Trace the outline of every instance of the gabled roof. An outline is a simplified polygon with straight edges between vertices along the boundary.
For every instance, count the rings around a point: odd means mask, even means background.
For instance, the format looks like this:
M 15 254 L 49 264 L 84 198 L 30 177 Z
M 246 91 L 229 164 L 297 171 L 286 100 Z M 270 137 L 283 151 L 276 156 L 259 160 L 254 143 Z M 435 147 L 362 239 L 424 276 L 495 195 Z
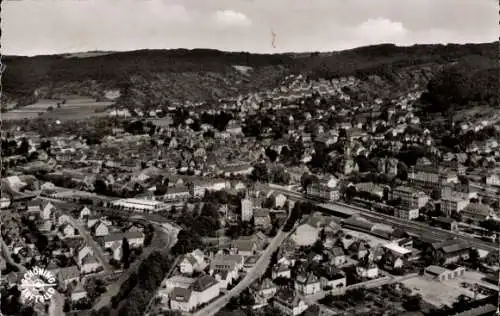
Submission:
M 172 300 L 179 302 L 187 302 L 190 300 L 191 294 L 191 290 L 192 289 L 188 288 L 175 287 L 172 292 L 171 295 Z
M 193 283 L 192 288 L 194 291 L 198 292 L 202 292 L 218 283 L 212 276 L 206 275 L 199 278 Z

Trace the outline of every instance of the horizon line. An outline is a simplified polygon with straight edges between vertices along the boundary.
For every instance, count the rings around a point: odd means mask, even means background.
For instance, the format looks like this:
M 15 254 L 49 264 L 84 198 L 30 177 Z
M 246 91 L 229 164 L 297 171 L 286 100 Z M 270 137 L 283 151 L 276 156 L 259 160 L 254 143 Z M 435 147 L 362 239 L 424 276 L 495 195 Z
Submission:
M 446 46 L 451 45 L 484 45 L 498 43 L 499 40 L 488 42 L 478 42 L 458 43 L 454 42 L 442 43 L 415 43 L 406 45 L 387 42 L 358 46 L 350 48 L 335 50 L 322 50 L 300 51 L 267 52 L 255 52 L 240 50 L 226 50 L 215 48 L 202 48 L 204 47 L 190 48 L 181 47 L 175 48 L 142 48 L 123 50 L 101 50 L 97 49 L 84 51 L 72 51 L 57 53 L 38 54 L 28 55 L 21 55 L 0 53 L 4 57 L 23 57 L 27 58 L 72 55 L 94 53 L 105 53 L 109 54 L 120 53 L 126 53 L 144 51 L 170 51 L 181 50 L 192 51 L 199 50 L 216 51 L 224 53 L 240 53 L 258 55 L 288 55 L 309 54 L 318 53 L 322 54 L 331 53 L 340 53 L 361 48 L 388 45 L 399 47 L 429 46 L 436 45 Z

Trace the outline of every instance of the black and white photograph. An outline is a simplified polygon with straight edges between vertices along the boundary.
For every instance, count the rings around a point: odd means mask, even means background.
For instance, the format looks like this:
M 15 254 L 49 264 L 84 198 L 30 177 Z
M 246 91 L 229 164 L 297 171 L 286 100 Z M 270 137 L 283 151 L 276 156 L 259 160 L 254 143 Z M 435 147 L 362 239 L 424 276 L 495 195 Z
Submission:
M 0 97 L 1 184 L 0 205 L 0 316 L 500 316 L 500 45 L 500 0 L 5 0 L 1 2 Z

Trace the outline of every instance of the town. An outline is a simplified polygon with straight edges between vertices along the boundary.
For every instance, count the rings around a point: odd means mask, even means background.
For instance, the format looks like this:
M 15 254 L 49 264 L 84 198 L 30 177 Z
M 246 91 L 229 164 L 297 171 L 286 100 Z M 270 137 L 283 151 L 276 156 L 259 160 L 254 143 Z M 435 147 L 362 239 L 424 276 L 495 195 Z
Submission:
M 49 305 L 39 301 L 31 308 L 38 313 L 77 313 L 84 310 L 97 315 L 109 315 L 111 309 L 131 315 L 163 315 L 173 313 L 205 315 L 234 312 L 297 316 L 305 313 L 323 315 L 414 315 L 466 310 L 496 311 L 500 185 L 499 113 L 474 120 L 446 122 L 447 138 L 423 124 L 414 106 L 424 89 L 417 87 L 396 98 L 356 100 L 360 81 L 354 77 L 314 80 L 290 74 L 277 89 L 206 103 L 161 107 L 148 113 L 126 108 L 109 110 L 105 120 L 81 121 L 58 121 L 46 131 L 35 125 L 4 124 L 2 184 L 2 308 L 7 315 L 21 313 L 27 308 L 17 287 L 24 271 L 41 266 L 57 278 L 55 295 Z M 445 149 L 451 138 L 460 139 L 460 151 Z M 69 96 L 63 103 L 78 103 L 78 96 Z
M 498 32 L 488 30 L 487 24 L 498 25 L 498 4 L 488 0 L 434 1 L 291 1 L 161 0 L 37 1 L 3 1 L 0 107 L 0 315 L 12 316 L 500 316 L 500 112 L 498 92 Z

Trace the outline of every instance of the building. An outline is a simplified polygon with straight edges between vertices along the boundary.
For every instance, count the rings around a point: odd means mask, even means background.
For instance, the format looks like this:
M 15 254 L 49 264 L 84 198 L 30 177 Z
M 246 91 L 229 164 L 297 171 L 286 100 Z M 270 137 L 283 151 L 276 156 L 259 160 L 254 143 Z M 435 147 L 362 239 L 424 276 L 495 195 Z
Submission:
M 449 269 L 439 266 L 432 265 L 424 269 L 424 276 L 430 277 L 431 278 L 442 282 L 443 281 L 451 280 L 464 275 L 465 269 L 464 267 L 457 267 L 454 269 Z
M 220 295 L 220 286 L 216 279 L 208 275 L 199 277 L 188 289 L 178 287 L 174 288 L 171 294 L 171 299 L 170 304 L 172 310 L 177 310 L 185 312 L 190 312 L 198 306 L 209 302 Z
M 114 244 L 118 243 L 121 245 L 122 241 L 126 238 L 128 240 L 130 247 L 142 247 L 144 244 L 144 233 L 137 231 L 128 231 L 121 233 L 123 232 L 112 233 L 108 235 L 104 236 L 102 240 L 104 249 L 111 248 Z
M 164 200 L 169 202 L 176 201 L 183 201 L 187 200 L 191 196 L 188 188 L 186 187 L 170 187 L 172 188 L 168 188 L 166 193 L 164 194 L 163 198 Z
M 260 228 L 265 230 L 271 227 L 271 219 L 269 209 L 259 208 L 258 208 L 254 210 L 253 218 L 254 220 L 254 225 L 256 228 Z
M 488 174 L 485 179 L 485 183 L 488 185 L 496 186 L 500 186 L 500 175 L 498 174 Z
M 469 199 L 463 197 L 461 194 L 445 193 L 446 194 L 442 194 L 441 201 L 441 211 L 448 216 L 451 216 L 451 214 L 461 212 L 469 203 Z
M 284 264 L 278 264 L 272 267 L 272 278 L 273 280 L 277 278 L 291 278 L 291 270 L 288 265 Z
M 432 218 L 432 223 L 435 225 L 447 230 L 453 231 L 457 231 L 458 229 L 458 222 L 450 218 L 444 217 L 435 217 L 437 218 Z
M 478 223 L 485 220 L 492 218 L 496 218 L 496 214 L 494 213 L 492 208 L 488 205 L 479 203 L 470 203 L 460 212 L 462 219 L 467 222 Z
M 452 173 L 444 171 L 432 166 L 420 166 L 416 167 L 412 167 L 408 175 L 408 180 L 413 184 L 426 191 L 439 190 L 445 185 L 458 182 L 458 178 L 456 173 Z
M 329 186 L 325 183 L 319 182 L 314 182 L 307 187 L 306 191 L 308 195 L 324 199 L 328 201 L 335 201 L 339 199 L 340 195 L 339 191 L 337 188 L 333 188 Z
M 297 316 L 302 314 L 308 307 L 308 305 L 294 293 L 281 292 L 277 294 L 274 298 L 273 304 L 275 308 L 279 309 L 282 313 L 288 316 Z
M 141 199 L 131 198 L 126 199 L 122 199 L 112 202 L 113 207 L 135 212 L 146 213 L 153 213 L 167 210 L 168 205 L 159 201 Z
M 304 295 L 312 295 L 317 293 L 321 291 L 321 284 L 318 278 L 311 271 L 310 273 L 302 274 L 298 275 L 294 283 L 295 290 L 301 294 Z
M 191 275 L 196 271 L 202 271 L 205 267 L 206 265 L 203 252 L 202 251 L 197 249 L 190 253 L 185 255 L 179 264 L 180 272 L 187 275 Z
M 208 180 L 202 179 L 200 180 L 196 180 L 188 185 L 190 192 L 191 196 L 196 197 L 194 198 L 199 198 L 204 196 L 206 191 L 218 191 L 228 189 L 230 188 L 230 181 L 223 179 L 210 179 Z
M 346 261 L 346 256 L 343 249 L 340 247 L 335 247 L 331 250 L 330 255 L 330 263 L 335 266 L 339 266 L 343 265 Z
M 444 265 L 458 262 L 461 258 L 465 260 L 469 259 L 470 246 L 462 242 L 455 240 L 448 240 L 432 244 L 433 249 L 438 253 L 438 257 L 442 258 L 442 264 Z
M 409 220 L 413 220 L 418 218 L 419 216 L 419 210 L 418 208 L 412 209 L 404 209 L 396 208 L 394 214 L 394 216 L 402 219 Z
M 401 201 L 401 207 L 408 209 L 419 209 L 426 205 L 430 198 L 425 193 L 421 191 L 417 191 L 412 188 L 405 186 L 399 186 L 392 191 L 392 199 Z
M 241 201 L 241 217 L 242 221 L 249 221 L 252 219 L 253 215 L 253 202 L 252 198 L 248 196 L 248 192 L 245 197 Z

